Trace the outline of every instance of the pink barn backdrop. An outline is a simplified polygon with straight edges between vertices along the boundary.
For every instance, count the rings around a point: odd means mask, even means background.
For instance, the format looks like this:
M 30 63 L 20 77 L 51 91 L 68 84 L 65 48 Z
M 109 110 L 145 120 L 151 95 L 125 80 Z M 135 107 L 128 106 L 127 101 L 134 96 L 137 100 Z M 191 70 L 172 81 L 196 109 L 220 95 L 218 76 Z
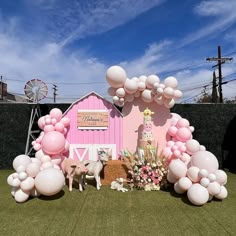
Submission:
M 113 104 L 94 92 L 92 92 L 87 95 L 74 102 L 65 112 L 62 116 L 70 118 L 70 126 L 66 138 L 70 144 L 70 148 L 69 157 L 75 159 L 83 160 L 84 159 L 97 160 L 97 151 L 103 149 L 110 151 L 112 155 L 112 159 L 117 159 L 121 149 L 123 148 L 123 119 L 122 115 L 119 111 Z M 96 127 L 95 128 L 91 127 L 80 129 L 77 124 L 78 120 L 77 116 L 80 111 L 80 113 L 86 112 L 104 113 L 108 114 L 108 126 L 104 129 L 100 129 Z

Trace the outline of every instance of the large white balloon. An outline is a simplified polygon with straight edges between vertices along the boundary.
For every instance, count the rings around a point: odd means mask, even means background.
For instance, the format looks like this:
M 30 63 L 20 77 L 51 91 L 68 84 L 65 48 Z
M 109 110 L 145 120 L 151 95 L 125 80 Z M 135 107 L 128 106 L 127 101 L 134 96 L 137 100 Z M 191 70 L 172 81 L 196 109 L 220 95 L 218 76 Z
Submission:
M 187 172 L 187 167 L 182 161 L 178 159 L 175 159 L 171 161 L 169 165 L 169 170 L 173 175 L 175 178 L 180 179 L 181 177 L 185 177 Z
M 207 189 L 199 184 L 200 183 L 195 183 L 197 184 L 194 184 L 188 189 L 187 194 L 189 200 L 192 204 L 197 205 L 203 205 L 207 202 L 209 198 L 209 194 Z
M 200 169 L 206 169 L 209 173 L 213 173 L 214 172 L 219 168 L 219 164 L 217 159 L 211 152 L 207 151 L 196 151 L 192 156 L 191 161 L 191 165 L 194 166 L 198 167 Z
M 39 193 L 43 194 L 41 195 L 49 196 L 54 195 L 61 191 L 61 190 L 63 187 L 65 182 L 65 178 L 61 171 L 57 169 L 53 168 L 49 168 L 41 171 L 39 173 L 36 177 L 35 180 L 35 187 Z
M 152 75 L 148 76 L 146 80 L 146 85 L 148 89 L 153 88 L 153 86 L 155 83 L 159 83 L 160 81 L 159 77 L 155 75 Z
M 167 77 L 164 81 L 165 86 L 167 87 L 176 88 L 178 84 L 178 82 L 176 78 L 174 77 Z
M 121 97 L 125 97 L 126 93 L 124 89 L 125 88 L 118 88 L 116 91 L 116 95 L 121 98 Z
M 13 167 L 17 172 L 17 168 L 22 165 L 23 166 L 26 168 L 29 163 L 31 163 L 31 158 L 29 156 L 22 154 L 23 155 L 19 155 L 16 157 L 15 158 L 13 161 Z
M 143 101 L 149 103 L 153 101 L 153 97 L 151 91 L 151 90 L 146 89 L 142 92 L 141 96 Z
M 126 79 L 124 86 L 125 91 L 130 94 L 132 94 L 136 92 L 138 88 L 138 86 L 137 81 L 132 79 L 130 80 L 131 79 Z
M 123 87 L 125 81 L 127 77 L 125 70 L 122 67 L 118 66 L 112 66 L 107 70 L 106 75 L 106 79 L 110 86 L 116 88 Z

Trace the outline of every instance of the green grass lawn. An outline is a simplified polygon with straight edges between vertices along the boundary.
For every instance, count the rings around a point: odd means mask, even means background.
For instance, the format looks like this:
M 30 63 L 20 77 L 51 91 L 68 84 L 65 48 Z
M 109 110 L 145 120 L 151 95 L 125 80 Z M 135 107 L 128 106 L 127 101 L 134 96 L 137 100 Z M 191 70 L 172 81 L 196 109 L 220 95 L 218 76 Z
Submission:
M 190 204 L 186 196 L 178 195 L 171 191 L 167 191 L 147 192 L 135 190 L 124 193 L 112 190 L 107 186 L 103 186 L 99 192 L 94 186 L 87 186 L 86 190 L 81 194 L 76 188 L 70 193 L 66 185 L 58 195 L 51 197 L 30 198 L 26 203 L 16 203 L 10 193 L 11 187 L 7 185 L 6 178 L 14 171 L 4 170 L 0 170 L 0 235 L 46 235 L 99 235 L 103 236 L 122 235 L 218 235 L 236 235 L 236 175 L 228 172 L 228 182 L 226 186 L 230 195 L 224 201 L 214 200 L 201 207 L 194 206 Z

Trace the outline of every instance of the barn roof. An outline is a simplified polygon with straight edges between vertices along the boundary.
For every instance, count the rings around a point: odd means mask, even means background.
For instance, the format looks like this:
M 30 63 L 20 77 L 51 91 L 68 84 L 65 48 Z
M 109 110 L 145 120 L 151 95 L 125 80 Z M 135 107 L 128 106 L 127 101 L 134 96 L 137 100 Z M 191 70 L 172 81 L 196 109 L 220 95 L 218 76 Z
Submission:
M 70 109 L 76 104 L 86 98 L 92 95 L 96 95 L 97 96 L 103 100 L 110 104 L 117 110 L 119 114 L 123 116 L 123 115 L 115 105 L 111 102 L 103 97 L 97 93 L 93 91 L 83 96 L 77 100 L 72 103 L 69 107 L 64 113 L 63 116 L 65 116 Z

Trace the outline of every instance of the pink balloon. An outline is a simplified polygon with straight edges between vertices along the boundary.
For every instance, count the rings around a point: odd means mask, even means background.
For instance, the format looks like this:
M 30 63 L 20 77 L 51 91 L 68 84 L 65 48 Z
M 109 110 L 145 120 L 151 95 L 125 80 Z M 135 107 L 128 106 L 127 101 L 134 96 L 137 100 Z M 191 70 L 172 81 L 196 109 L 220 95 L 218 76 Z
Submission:
M 171 136 L 175 136 L 178 130 L 175 126 L 170 126 L 168 130 L 168 134 Z
M 171 140 L 167 142 L 166 146 L 171 147 L 175 144 L 175 142 Z
M 181 120 L 178 120 L 177 124 L 176 124 L 178 128 L 185 127 L 189 127 L 190 124 L 188 120 L 183 118 L 179 119 Z
M 56 131 L 49 131 L 51 132 L 47 132 L 44 136 L 41 143 L 42 147 L 42 150 L 47 153 L 53 155 L 61 153 L 64 149 L 65 145 L 65 139 L 64 135 Z
M 55 131 L 57 131 L 63 133 L 64 133 L 64 124 L 61 122 L 59 122 L 55 124 Z
M 162 154 L 166 157 L 168 158 L 169 157 L 172 155 L 172 151 L 171 151 L 170 147 L 165 147 L 163 150 Z
M 41 144 L 40 143 L 36 143 L 33 145 L 33 149 L 36 151 L 39 151 L 41 148 Z
M 176 138 L 180 141 L 185 142 L 190 139 L 191 139 L 192 135 L 189 129 L 185 127 L 181 127 L 183 128 L 179 128 L 176 134 Z
M 53 108 L 50 112 L 50 117 L 53 118 L 54 118 L 58 121 L 60 121 L 62 117 L 62 111 L 61 110 L 57 108 Z
M 221 200 L 225 199 L 228 195 L 228 191 L 227 190 L 224 186 L 220 186 L 220 193 L 215 195 L 214 197 L 216 197 L 216 198 Z
M 182 118 L 179 114 L 175 113 L 171 113 L 172 116 L 171 121 L 171 125 L 175 126 L 177 124 L 178 120 Z
M 45 124 L 45 120 L 44 117 L 40 117 L 38 121 L 38 124 L 39 128 L 43 130 Z
M 64 125 L 66 127 L 70 125 L 70 118 L 66 117 L 63 117 L 61 120 L 61 121 Z
M 47 124 L 49 125 L 45 125 L 43 130 L 44 130 L 45 133 L 52 131 L 56 130 L 55 129 L 53 125 L 51 124 Z
M 198 167 L 200 169 L 206 169 L 209 173 L 213 173 L 214 172 L 219 168 L 219 164 L 217 159 L 211 152 L 207 151 L 198 151 L 193 154 L 191 160 L 191 165 L 194 166 Z

